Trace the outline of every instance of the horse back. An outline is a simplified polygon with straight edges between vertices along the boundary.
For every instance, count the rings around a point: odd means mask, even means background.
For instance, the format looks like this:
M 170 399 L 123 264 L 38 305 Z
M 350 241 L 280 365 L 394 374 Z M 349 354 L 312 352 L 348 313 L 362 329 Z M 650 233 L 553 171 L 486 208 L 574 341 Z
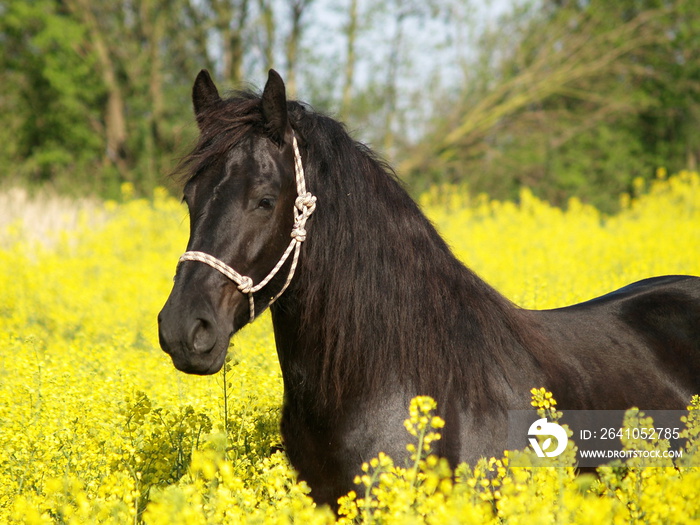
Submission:
M 539 322 L 553 345 L 552 359 L 557 359 L 567 381 L 557 383 L 557 377 L 551 382 L 559 387 L 562 399 L 568 399 L 570 408 L 595 408 L 624 409 L 634 406 L 647 409 L 682 409 L 687 405 L 692 395 L 700 393 L 700 277 L 673 275 L 642 280 L 600 297 L 564 308 L 531 312 Z

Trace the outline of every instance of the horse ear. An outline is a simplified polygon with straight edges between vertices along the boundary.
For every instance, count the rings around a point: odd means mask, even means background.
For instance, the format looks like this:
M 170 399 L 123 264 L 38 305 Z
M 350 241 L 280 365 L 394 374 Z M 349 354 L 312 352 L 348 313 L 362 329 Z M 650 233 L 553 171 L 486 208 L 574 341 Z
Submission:
M 192 97 L 195 115 L 201 126 L 201 115 L 209 108 L 221 101 L 218 91 L 208 71 L 203 69 L 198 74 L 194 83 L 192 93 Z
M 262 96 L 262 112 L 266 129 L 272 139 L 280 144 L 284 142 L 286 133 L 291 130 L 288 120 L 286 93 L 284 82 L 279 74 L 275 70 L 270 69 L 265 87 Z

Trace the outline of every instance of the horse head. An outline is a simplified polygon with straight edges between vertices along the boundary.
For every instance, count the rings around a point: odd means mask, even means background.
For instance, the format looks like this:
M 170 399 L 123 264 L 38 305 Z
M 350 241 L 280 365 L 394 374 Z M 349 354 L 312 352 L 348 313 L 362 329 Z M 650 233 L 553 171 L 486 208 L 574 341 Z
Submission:
M 291 281 L 305 234 L 304 225 L 315 205 L 315 198 L 305 192 L 301 162 L 294 132 L 288 118 L 284 82 L 272 69 L 261 97 L 222 99 L 208 73 L 200 71 L 193 88 L 193 105 L 200 132 L 199 142 L 186 161 L 189 173 L 184 189 L 184 200 L 189 208 L 190 234 L 186 253 L 181 257 L 170 296 L 158 317 L 160 345 L 180 371 L 198 374 L 213 374 L 223 366 L 230 339 L 235 332 L 252 320 L 284 291 Z

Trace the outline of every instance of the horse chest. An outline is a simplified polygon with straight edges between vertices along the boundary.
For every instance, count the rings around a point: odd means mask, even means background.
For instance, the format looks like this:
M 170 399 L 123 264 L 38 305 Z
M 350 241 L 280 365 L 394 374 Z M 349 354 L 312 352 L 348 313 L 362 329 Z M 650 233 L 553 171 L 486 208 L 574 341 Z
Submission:
M 299 477 L 309 485 L 316 501 L 334 505 L 338 497 L 356 488 L 353 482 L 355 476 L 361 473 L 361 464 L 383 452 L 388 453 L 398 464 L 402 464 L 407 455 L 405 447 L 410 437 L 403 426 L 408 396 L 403 394 L 391 394 L 380 403 L 369 400 L 361 400 L 340 408 L 324 410 L 313 409 L 293 396 L 285 394 L 281 428 L 286 450 L 291 463 L 299 473 Z M 403 435 L 406 439 L 396 439 Z

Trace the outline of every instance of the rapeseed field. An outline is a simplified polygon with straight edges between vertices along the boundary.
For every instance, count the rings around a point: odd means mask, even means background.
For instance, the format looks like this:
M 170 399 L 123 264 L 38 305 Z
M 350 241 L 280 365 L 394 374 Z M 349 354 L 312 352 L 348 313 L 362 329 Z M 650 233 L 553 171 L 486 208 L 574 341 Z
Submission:
M 158 346 L 156 317 L 169 292 L 177 259 L 186 247 L 188 221 L 185 208 L 161 189 L 150 199 L 133 198 L 126 184 L 123 202 L 94 203 L 73 209 L 38 208 L 41 226 L 20 207 L 0 227 L 0 523 L 134 524 L 333 523 L 337 518 L 327 509 L 315 508 L 304 483 L 298 483 L 280 448 L 279 422 L 283 386 L 268 316 L 236 334 L 224 371 L 214 376 L 198 377 L 178 373 Z M 700 174 L 685 172 L 669 177 L 661 170 L 652 185 L 635 184 L 634 195 L 621 196 L 621 211 L 609 217 L 574 199 L 565 210 L 552 207 L 524 190 L 518 202 L 499 202 L 452 187 L 437 187 L 420 197 L 420 204 L 462 260 L 515 303 L 528 308 L 553 308 L 592 298 L 639 279 L 659 274 L 700 274 Z M 684 435 L 689 438 L 683 461 L 666 467 L 601 466 L 598 476 L 576 476 L 571 452 L 565 452 L 563 468 L 513 468 L 507 456 L 461 466 L 455 472 L 428 452 L 442 425 L 430 398 L 417 398 L 406 410 L 406 442 L 412 452 L 412 464 L 399 466 L 383 454 L 364 465 L 355 490 L 341 500 L 341 523 L 700 523 L 700 400 L 694 399 Z M 533 404 L 552 419 L 559 417 L 552 396 L 533 385 Z M 642 445 L 663 448 L 666 444 L 655 440 Z

